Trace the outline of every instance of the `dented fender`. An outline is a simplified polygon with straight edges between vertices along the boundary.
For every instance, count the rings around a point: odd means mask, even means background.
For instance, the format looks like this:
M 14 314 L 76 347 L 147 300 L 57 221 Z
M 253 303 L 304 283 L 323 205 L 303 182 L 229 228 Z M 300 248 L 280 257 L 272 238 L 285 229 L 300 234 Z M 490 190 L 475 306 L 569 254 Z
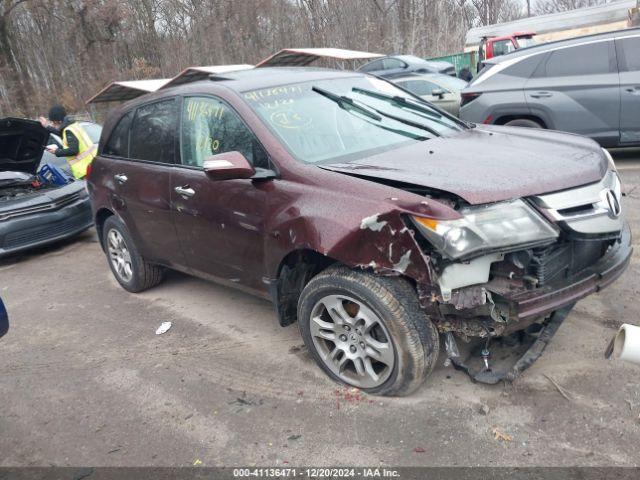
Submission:
M 291 185 L 282 184 L 271 196 L 283 207 L 268 218 L 266 226 L 268 233 L 265 247 L 267 271 L 271 279 L 277 279 L 278 271 L 283 259 L 291 252 L 298 250 L 312 250 L 352 268 L 368 269 L 382 275 L 407 276 L 419 284 L 432 285 L 435 280 L 429 258 L 421 249 L 414 237 L 415 232 L 403 218 L 409 215 L 417 215 L 440 219 L 459 219 L 459 214 L 452 209 L 436 201 L 389 187 L 373 185 L 371 190 L 380 190 L 380 199 L 358 198 L 348 194 L 335 195 L 335 189 L 329 194 L 322 188 L 306 186 L 304 192 Z M 354 180 L 340 175 L 337 180 Z M 327 201 L 327 195 L 331 195 L 331 201 Z M 282 196 L 288 197 L 285 203 Z

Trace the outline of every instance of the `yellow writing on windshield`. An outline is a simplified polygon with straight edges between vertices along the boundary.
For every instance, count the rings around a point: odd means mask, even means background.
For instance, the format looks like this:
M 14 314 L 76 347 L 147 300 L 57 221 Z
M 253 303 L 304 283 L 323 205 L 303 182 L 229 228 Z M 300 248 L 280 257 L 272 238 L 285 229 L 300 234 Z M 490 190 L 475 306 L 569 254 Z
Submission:
M 303 93 L 303 89 L 298 85 L 291 85 L 287 86 L 282 86 L 259 90 L 252 91 L 244 93 L 244 99 L 251 100 L 257 102 L 261 100 L 270 100 L 274 97 L 283 96 L 289 96 Z
M 190 121 L 194 121 L 198 118 L 222 118 L 224 114 L 225 108 L 222 104 L 209 100 L 189 100 L 186 107 L 188 119 Z

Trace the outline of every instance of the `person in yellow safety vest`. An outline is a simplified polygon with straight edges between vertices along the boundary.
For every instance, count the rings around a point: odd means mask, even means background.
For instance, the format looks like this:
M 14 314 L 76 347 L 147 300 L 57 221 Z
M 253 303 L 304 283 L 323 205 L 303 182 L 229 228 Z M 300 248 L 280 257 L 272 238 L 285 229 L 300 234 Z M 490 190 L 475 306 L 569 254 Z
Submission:
M 95 157 L 97 153 L 97 147 L 86 132 L 78 122 L 73 122 L 67 117 L 65 108 L 59 105 L 54 105 L 49 112 L 49 121 L 42 117 L 39 119 L 41 124 L 49 131 L 62 137 L 63 143 L 63 148 L 59 148 L 55 145 L 49 145 L 45 148 L 51 153 L 59 157 L 66 157 L 73 175 L 77 179 L 85 178 L 88 167 Z

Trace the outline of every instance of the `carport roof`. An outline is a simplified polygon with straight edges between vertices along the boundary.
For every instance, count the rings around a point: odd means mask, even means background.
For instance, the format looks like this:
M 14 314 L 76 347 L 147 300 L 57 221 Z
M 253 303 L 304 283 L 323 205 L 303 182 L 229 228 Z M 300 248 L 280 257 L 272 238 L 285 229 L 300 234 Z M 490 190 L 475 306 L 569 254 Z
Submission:
M 147 93 L 154 92 L 171 80 L 169 79 L 152 79 L 150 80 L 120 81 L 112 82 L 87 101 L 87 103 L 95 103 L 130 100 Z
M 215 74 L 222 74 L 232 72 L 245 70 L 254 68 L 254 65 L 244 64 L 237 64 L 233 65 L 200 66 L 188 67 L 164 84 L 158 88 L 167 88 L 179 85 L 209 78 L 210 75 Z
M 335 48 L 293 48 L 281 50 L 273 55 L 258 63 L 256 67 L 306 66 L 321 58 L 337 60 L 360 60 L 376 58 L 386 56 L 382 54 Z
M 207 78 L 212 74 L 219 74 L 249 69 L 253 68 L 253 65 L 243 64 L 235 65 L 199 66 L 188 67 L 173 78 L 165 79 L 136 80 L 132 81 L 120 81 L 112 82 L 88 100 L 86 103 L 97 103 L 121 101 L 127 101 L 148 93 L 154 92 L 162 88 L 174 86 Z

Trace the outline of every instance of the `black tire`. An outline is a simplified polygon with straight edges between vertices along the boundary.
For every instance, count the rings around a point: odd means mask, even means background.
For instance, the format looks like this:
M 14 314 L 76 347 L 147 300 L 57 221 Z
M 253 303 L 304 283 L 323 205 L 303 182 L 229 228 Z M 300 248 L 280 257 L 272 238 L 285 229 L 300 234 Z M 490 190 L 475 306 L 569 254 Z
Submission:
M 354 386 L 337 375 L 325 364 L 312 339 L 310 322 L 313 310 L 320 300 L 332 295 L 345 295 L 358 300 L 375 313 L 384 324 L 391 337 L 394 349 L 395 361 L 389 377 L 381 384 L 373 388 L 358 388 L 370 394 L 393 396 L 407 395 L 417 389 L 431 372 L 436 362 L 439 351 L 439 335 L 436 328 L 420 307 L 415 289 L 404 279 L 378 276 L 364 271 L 356 271 L 343 267 L 331 267 L 313 278 L 304 289 L 298 302 L 298 318 L 299 328 L 304 341 L 311 354 L 322 370 L 337 382 Z
M 125 225 L 115 216 L 111 216 L 105 222 L 102 229 L 103 236 L 102 240 L 110 269 L 118 282 L 123 288 L 130 292 L 135 293 L 141 292 L 155 286 L 161 282 L 164 276 L 165 269 L 157 265 L 145 261 L 138 251 Z M 122 238 L 130 256 L 131 266 L 131 278 L 127 280 L 118 273 L 110 256 L 109 249 L 109 233 L 113 230 L 118 233 Z
M 533 120 L 529 119 L 515 119 L 503 124 L 506 126 L 515 126 L 520 127 L 533 128 L 542 129 L 543 127 L 541 124 Z

